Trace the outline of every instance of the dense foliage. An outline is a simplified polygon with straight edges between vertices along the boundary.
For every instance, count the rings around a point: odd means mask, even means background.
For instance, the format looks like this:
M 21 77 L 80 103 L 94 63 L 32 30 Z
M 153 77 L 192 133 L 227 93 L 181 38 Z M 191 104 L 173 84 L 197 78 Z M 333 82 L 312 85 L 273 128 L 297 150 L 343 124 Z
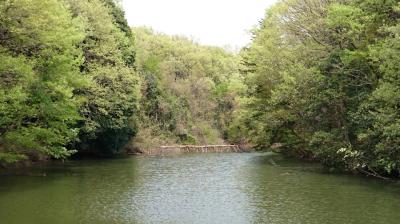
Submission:
M 235 119 L 230 128 L 231 140 L 238 141 L 244 136 L 260 148 L 267 147 L 278 148 L 292 155 L 317 159 L 327 166 L 342 168 L 378 176 L 398 176 L 400 172 L 400 153 L 399 70 L 400 40 L 399 30 L 400 7 L 396 0 L 287 0 L 278 3 L 268 11 L 259 28 L 254 31 L 254 42 L 246 49 L 242 49 L 243 69 L 248 87 L 247 99 L 241 104 L 241 108 L 235 112 Z
M 327 166 L 381 176 L 400 176 L 400 63 L 400 4 L 395 0 L 281 0 L 267 11 L 265 17 L 253 31 L 253 42 L 236 55 L 216 47 L 202 46 L 187 38 L 160 34 L 146 28 L 129 28 L 118 0 L 1 0 L 0 7 L 0 164 L 11 163 L 26 159 L 37 160 L 48 158 L 64 159 L 77 152 L 107 156 L 118 154 L 127 146 L 134 149 L 149 148 L 162 144 L 215 144 L 227 141 L 239 144 L 249 144 L 261 149 L 270 148 L 295 156 L 318 160 Z
M 129 122 L 134 114 L 139 92 L 138 77 L 132 68 L 134 61 L 132 34 L 125 26 L 126 22 L 118 5 L 113 2 L 96 0 L 87 1 L 67 0 L 43 0 L 39 1 L 21 0 L 2 0 L 0 6 L 0 162 L 12 163 L 28 157 L 33 160 L 49 157 L 64 159 L 77 151 L 110 154 L 117 152 L 135 133 L 135 126 Z
M 235 98 L 240 90 L 241 78 L 237 67 L 239 58 L 217 47 L 201 46 L 186 38 L 177 36 L 173 37 L 156 33 L 148 28 L 135 28 L 133 32 L 135 37 L 136 66 L 139 73 L 143 75 L 140 124 L 138 136 L 132 142 L 135 147 L 146 148 L 162 144 L 213 144 L 222 143 L 227 126 L 232 117 L 231 113 L 235 105 Z
M 80 130 L 79 141 L 76 145 L 79 150 L 84 152 L 91 151 L 105 155 L 111 155 L 119 152 L 135 133 L 135 127 L 130 120 L 135 111 L 138 98 L 138 78 L 135 74 L 133 69 L 133 45 L 130 32 L 123 27 L 120 28 L 117 23 L 121 18 L 112 13 L 111 8 L 99 1 L 93 1 L 69 0 L 71 10 L 78 20 L 84 21 L 86 35 L 80 46 L 84 56 L 84 60 L 80 67 L 81 75 L 88 78 L 91 82 L 90 85 L 75 90 L 76 95 L 84 96 L 86 100 L 80 107 L 80 113 L 83 119 L 79 124 Z
M 235 98 L 242 87 L 242 78 L 238 71 L 238 57 L 219 48 L 201 46 L 186 38 L 162 35 L 145 28 L 130 29 L 118 1 L 112 0 L 45 0 L 41 1 L 21 0 L 2 0 L 0 6 L 0 164 L 17 162 L 24 159 L 39 160 L 50 158 L 63 159 L 75 153 L 108 156 L 120 153 L 128 146 L 144 148 L 169 143 L 173 144 L 222 143 L 235 106 Z

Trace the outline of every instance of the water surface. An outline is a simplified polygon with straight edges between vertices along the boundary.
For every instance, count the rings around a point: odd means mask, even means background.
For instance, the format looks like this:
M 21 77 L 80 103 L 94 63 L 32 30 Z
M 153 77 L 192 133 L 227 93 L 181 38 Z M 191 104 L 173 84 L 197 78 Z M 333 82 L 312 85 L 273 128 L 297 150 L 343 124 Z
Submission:
M 67 224 L 71 223 L 94 224 L 156 223 L 250 223 L 293 224 L 308 223 L 312 224 L 331 223 L 367 224 L 371 223 L 394 224 L 400 223 L 400 184 L 361 177 L 325 173 L 318 165 L 289 160 L 269 153 L 248 153 L 240 154 L 192 154 L 164 157 L 132 157 L 123 159 L 107 160 L 75 161 L 38 167 L 31 171 L 16 171 L 0 175 L 0 222 L 7 224 L 21 223 L 38 224 Z

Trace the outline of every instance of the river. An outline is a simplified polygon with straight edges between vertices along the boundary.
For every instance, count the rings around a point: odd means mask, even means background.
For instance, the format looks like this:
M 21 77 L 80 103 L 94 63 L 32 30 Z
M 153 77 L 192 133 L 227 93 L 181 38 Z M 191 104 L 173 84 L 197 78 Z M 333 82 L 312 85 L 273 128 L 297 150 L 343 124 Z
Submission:
M 33 169 L 8 171 L 0 176 L 0 223 L 9 224 L 71 224 L 75 223 L 90 224 L 161 223 L 225 223 L 318 224 L 335 224 L 339 223 L 358 224 L 396 224 L 400 222 L 400 184 L 373 179 L 348 175 L 327 173 L 317 165 L 286 159 L 270 153 L 237 153 L 211 154 L 191 154 L 163 157 L 136 157 L 108 160 L 81 160 L 37 166 Z

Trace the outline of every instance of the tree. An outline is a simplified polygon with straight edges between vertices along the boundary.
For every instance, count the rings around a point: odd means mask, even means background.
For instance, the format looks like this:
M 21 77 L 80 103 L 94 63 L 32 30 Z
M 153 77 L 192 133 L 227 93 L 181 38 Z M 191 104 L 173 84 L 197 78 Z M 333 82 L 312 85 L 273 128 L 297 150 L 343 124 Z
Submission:
M 48 156 L 55 158 L 65 158 L 75 152 L 74 150 L 67 150 L 66 145 L 76 138 L 77 132 L 74 126 L 80 117 L 76 110 L 80 104 L 80 99 L 72 94 L 74 90 L 83 86 L 84 78 L 80 76 L 78 67 L 81 60 L 81 52 L 77 46 L 83 39 L 83 33 L 82 24 L 78 21 L 73 19 L 66 6 L 62 2 L 54 0 L 47 0 L 36 2 L 25 0 L 18 0 L 14 1 L 7 0 L 0 3 L 0 56 L 1 60 L 0 73 L 0 162 L 15 162 L 28 156 L 32 159 Z
M 397 130 L 398 132 L 396 105 L 397 87 L 396 78 L 397 43 L 398 3 L 394 1 L 359 1 L 292 0 L 280 2 L 270 9 L 260 27 L 254 31 L 254 39 L 249 48 L 242 51 L 245 81 L 248 86 L 247 99 L 241 107 L 241 112 L 235 112 L 239 117 L 232 126 L 232 132 L 236 137 L 239 126 L 250 141 L 262 148 L 280 145 L 282 151 L 302 157 L 307 156 L 320 161 L 328 166 L 356 171 L 374 175 L 398 175 Z
M 124 32 L 118 27 L 117 22 L 123 23 L 122 18 L 118 17 L 118 22 L 112 12 L 118 10 L 110 1 L 106 1 L 110 8 L 100 0 L 88 1 L 69 0 L 69 5 L 76 19 L 84 21 L 85 31 L 85 38 L 80 45 L 84 53 L 84 62 L 80 67 L 83 76 L 88 78 L 90 82 L 88 86 L 76 90 L 75 94 L 86 99 L 80 110 L 80 114 L 85 119 L 80 123 L 81 131 L 79 135 L 80 140 L 75 146 L 83 153 L 94 153 L 102 155 L 112 155 L 121 152 L 124 146 L 135 134 L 136 128 L 133 122 L 136 110 L 136 104 L 139 98 L 138 85 L 138 77 L 132 68 L 132 54 L 127 54 L 132 48 L 129 32 Z

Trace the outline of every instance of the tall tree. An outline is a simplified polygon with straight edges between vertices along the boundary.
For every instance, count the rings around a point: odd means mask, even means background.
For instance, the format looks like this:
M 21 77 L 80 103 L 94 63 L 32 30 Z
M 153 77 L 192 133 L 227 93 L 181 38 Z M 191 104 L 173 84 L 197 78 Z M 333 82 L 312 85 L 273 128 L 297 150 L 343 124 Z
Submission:
M 395 79 L 397 46 L 398 3 L 394 1 L 322 0 L 291 0 L 280 2 L 270 9 L 260 27 L 254 31 L 254 40 L 250 47 L 242 52 L 247 84 L 249 88 L 247 98 L 240 114 L 231 127 L 231 136 L 240 136 L 237 132 L 243 131 L 253 143 L 261 147 L 280 146 L 283 151 L 300 156 L 306 156 L 314 158 L 329 166 L 358 171 L 375 175 L 398 175 L 397 131 L 400 130 L 396 124 L 397 115 L 395 111 L 397 88 Z
M 80 50 L 77 46 L 84 38 L 83 25 L 78 21 L 73 19 L 65 4 L 56 0 L 31 1 L 27 0 L 5 0 L 0 3 L 0 117 L 0 162 L 14 162 L 29 156 L 33 159 L 48 156 L 56 158 L 65 158 L 75 151 L 67 150 L 65 146 L 76 138 L 77 130 L 73 127 L 80 118 L 77 110 L 80 104 L 80 99 L 72 94 L 74 90 L 83 86 L 85 81 L 79 72 L 79 64 L 82 59 Z
M 139 96 L 138 89 L 138 77 L 131 67 L 134 60 L 127 56 L 127 49 L 131 48 L 131 40 L 129 36 L 118 27 L 117 22 L 112 13 L 113 8 L 108 7 L 103 1 L 97 0 L 88 1 L 68 0 L 71 9 L 76 19 L 84 21 L 85 31 L 85 38 L 80 45 L 84 53 L 84 62 L 80 68 L 84 76 L 90 79 L 90 85 L 75 91 L 76 95 L 85 97 L 86 101 L 80 111 L 80 115 L 84 117 L 80 134 L 80 142 L 76 145 L 81 152 L 96 153 L 103 155 L 112 155 L 120 152 L 124 146 L 136 132 L 135 127 L 131 119 L 136 110 L 136 105 Z

